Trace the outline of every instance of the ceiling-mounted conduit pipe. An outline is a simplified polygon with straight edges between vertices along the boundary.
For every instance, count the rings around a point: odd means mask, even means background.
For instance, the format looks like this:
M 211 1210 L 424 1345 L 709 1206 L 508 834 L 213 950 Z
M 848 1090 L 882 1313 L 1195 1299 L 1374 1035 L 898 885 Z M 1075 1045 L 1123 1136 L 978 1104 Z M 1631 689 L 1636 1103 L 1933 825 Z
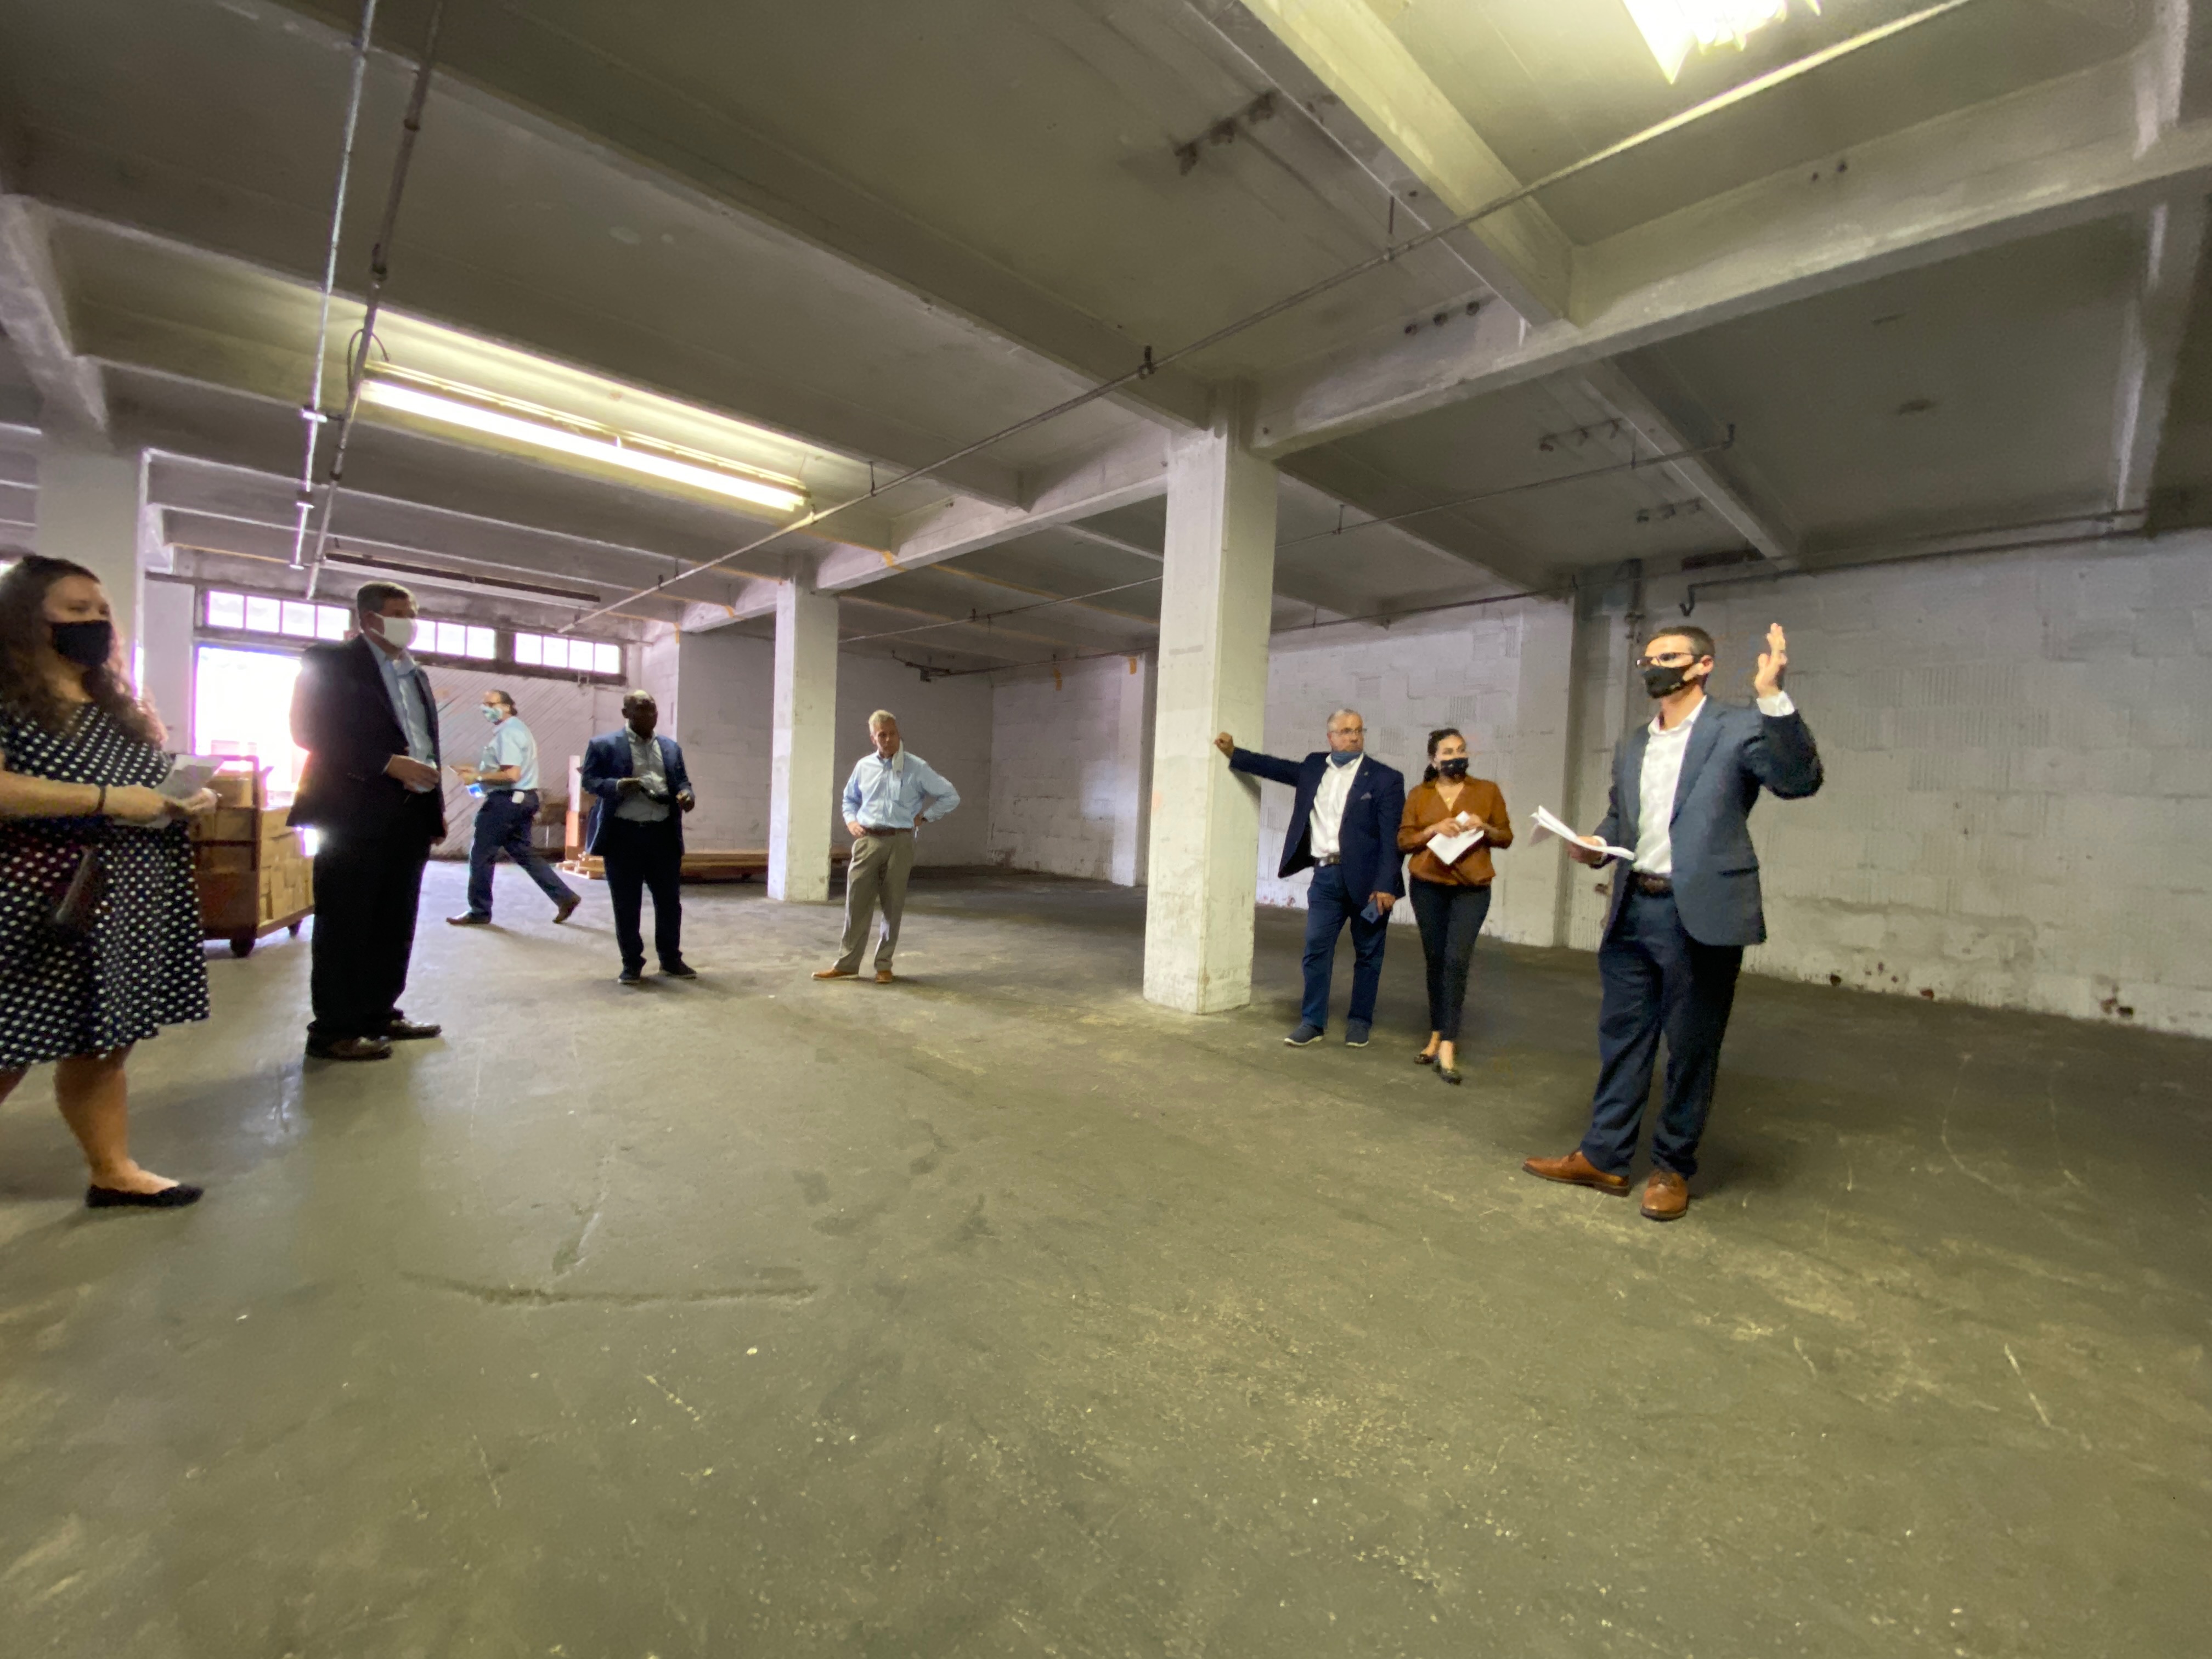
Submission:
M 324 420 L 321 401 L 330 320 L 356 131 L 378 0 L 366 0 L 356 40 L 319 314 L 309 398 L 301 412 L 305 430 L 303 462 L 295 507 L 295 544 L 290 564 L 295 571 L 304 566 L 307 529 L 313 506 L 313 494 L 320 426 Z
M 332 508 L 342 483 L 345 458 L 357 414 L 365 371 L 380 312 L 397 218 L 432 77 L 446 0 L 434 0 L 416 74 L 405 113 L 384 213 L 372 251 L 369 284 L 359 336 L 349 360 L 347 396 L 334 443 L 330 476 L 325 483 L 306 588 L 307 596 L 313 598 L 328 538 Z
M 904 471 L 832 507 L 819 508 L 719 556 L 617 600 L 607 609 L 653 597 L 671 582 L 726 564 L 902 484 L 930 477 L 946 467 L 1103 398 L 1184 358 L 1206 351 L 1345 284 L 1583 173 L 1728 108 L 1978 1 L 1942 0 L 1939 4 L 1881 25 L 1744 83 L 1496 198 L 1455 219 L 1437 225 L 1158 356 L 1146 346 L 1141 363 L 1044 410 L 958 448 L 933 462 Z M 592 612 L 578 618 L 573 628 L 592 621 Z

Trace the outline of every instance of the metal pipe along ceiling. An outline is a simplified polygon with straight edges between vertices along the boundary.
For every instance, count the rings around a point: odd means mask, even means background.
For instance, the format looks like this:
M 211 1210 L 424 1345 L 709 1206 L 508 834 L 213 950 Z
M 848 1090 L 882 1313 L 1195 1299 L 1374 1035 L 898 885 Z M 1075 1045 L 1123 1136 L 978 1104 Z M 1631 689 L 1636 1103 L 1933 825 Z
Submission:
M 908 470 L 834 506 L 818 509 L 717 557 L 615 601 L 607 609 L 653 597 L 671 582 L 724 565 L 900 485 L 932 476 L 944 468 L 1100 400 L 1182 359 L 1204 352 L 1343 285 L 1578 175 L 1719 112 L 1979 0 L 1941 0 L 1940 3 L 1881 25 L 1742 84 L 1497 198 L 1467 213 L 1381 251 L 1158 356 L 1147 346 L 1140 363 L 1060 403 L 952 451 L 933 462 Z M 599 613 L 586 613 L 570 626 L 581 626 Z

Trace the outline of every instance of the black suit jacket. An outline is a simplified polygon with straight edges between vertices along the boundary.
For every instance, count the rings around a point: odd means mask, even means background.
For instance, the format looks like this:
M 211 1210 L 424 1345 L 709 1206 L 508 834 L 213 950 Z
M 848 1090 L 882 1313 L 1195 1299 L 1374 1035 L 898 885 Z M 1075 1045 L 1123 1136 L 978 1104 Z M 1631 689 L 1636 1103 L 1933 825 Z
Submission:
M 288 822 L 351 835 L 421 834 L 434 841 L 442 838 L 447 829 L 442 786 L 427 793 L 412 792 L 384 772 L 390 757 L 409 752 L 405 734 L 392 706 L 376 656 L 378 647 L 360 635 L 344 642 L 309 646 L 303 653 L 290 718 L 294 741 L 309 753 Z M 416 675 L 426 712 L 434 766 L 441 763 L 436 705 L 428 677 L 418 665 Z
M 1346 890 L 1356 896 L 1381 892 L 1403 896 L 1403 856 L 1397 850 L 1397 834 L 1404 807 L 1404 781 L 1401 773 L 1364 754 L 1357 764 L 1339 828 L 1339 852 Z M 1317 790 L 1329 763 L 1327 751 L 1315 751 L 1298 763 L 1237 747 L 1230 757 L 1231 769 L 1285 784 L 1297 791 L 1278 874 L 1285 878 L 1315 863 L 1310 847 L 1310 817 Z

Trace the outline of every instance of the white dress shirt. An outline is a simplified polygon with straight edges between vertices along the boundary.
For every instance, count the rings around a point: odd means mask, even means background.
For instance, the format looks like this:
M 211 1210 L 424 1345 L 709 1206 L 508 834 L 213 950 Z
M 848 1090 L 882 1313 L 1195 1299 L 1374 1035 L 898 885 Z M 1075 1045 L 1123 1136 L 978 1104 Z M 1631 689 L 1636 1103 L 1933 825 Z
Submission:
M 1354 777 L 1360 769 L 1360 758 L 1357 757 L 1345 764 L 1328 763 L 1321 780 L 1310 815 L 1310 851 L 1316 860 L 1339 856 L 1341 821 Z
M 1635 872 L 1658 877 L 1672 877 L 1671 821 L 1689 737 L 1709 699 L 1701 697 L 1689 715 L 1671 729 L 1662 729 L 1657 714 L 1652 720 L 1639 778 L 1638 830 L 1632 867 Z M 1786 692 L 1778 691 L 1772 696 L 1757 698 L 1763 714 L 1782 717 L 1796 711 Z

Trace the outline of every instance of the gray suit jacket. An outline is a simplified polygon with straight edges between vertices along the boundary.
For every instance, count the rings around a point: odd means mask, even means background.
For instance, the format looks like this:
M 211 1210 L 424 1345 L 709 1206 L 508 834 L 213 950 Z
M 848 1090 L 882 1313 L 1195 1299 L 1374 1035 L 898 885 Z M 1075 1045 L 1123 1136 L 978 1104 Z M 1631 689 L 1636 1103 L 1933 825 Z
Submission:
M 1762 787 L 1784 799 L 1809 797 L 1820 787 L 1824 775 L 1812 736 L 1799 715 L 1766 716 L 1753 708 L 1708 702 L 1692 728 L 1678 783 L 1670 826 L 1675 902 L 1683 924 L 1692 939 L 1706 945 L 1741 946 L 1762 943 L 1766 939 L 1757 858 L 1748 831 L 1748 816 Z M 1641 771 L 1650 733 L 1648 720 L 1625 736 L 1615 753 L 1609 811 L 1596 833 L 1606 842 L 1632 848 L 1637 843 L 1641 808 Z M 1632 884 L 1624 867 L 1613 884 L 1607 931 L 1618 921 Z

